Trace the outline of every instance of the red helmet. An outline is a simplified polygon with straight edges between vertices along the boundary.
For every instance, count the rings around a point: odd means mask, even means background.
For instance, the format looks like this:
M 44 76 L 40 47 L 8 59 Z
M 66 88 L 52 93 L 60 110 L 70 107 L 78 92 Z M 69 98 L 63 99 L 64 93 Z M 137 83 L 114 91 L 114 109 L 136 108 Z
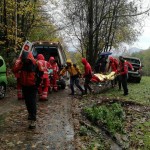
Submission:
M 82 63 L 84 64 L 88 63 L 87 62 L 86 58 L 82 58 Z
M 44 56 L 42 54 L 38 54 L 37 56 L 37 60 L 45 60 Z
M 115 59 L 111 56 L 109 56 L 109 60 L 112 61 Z
M 54 61 L 56 59 L 54 57 L 50 57 L 49 61 Z

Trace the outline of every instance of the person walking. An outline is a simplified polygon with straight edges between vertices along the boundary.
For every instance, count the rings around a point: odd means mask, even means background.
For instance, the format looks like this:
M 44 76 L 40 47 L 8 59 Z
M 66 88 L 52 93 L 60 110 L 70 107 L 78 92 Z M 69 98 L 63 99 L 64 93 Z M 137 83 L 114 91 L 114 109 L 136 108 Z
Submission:
M 134 69 L 131 63 L 125 60 L 124 61 L 124 62 L 127 66 L 128 71 L 129 69 L 133 71 Z M 119 90 L 121 90 L 121 76 L 119 74 L 117 77 L 118 82 Z M 120 60 L 118 67 L 118 68 L 122 68 L 121 67 L 122 64 Z M 123 56 L 119 56 L 119 60 L 124 58 L 123 57 Z
M 93 90 L 89 85 L 90 81 L 92 77 L 92 70 L 91 66 L 86 59 L 87 58 L 82 58 L 82 63 L 84 66 L 84 71 L 83 78 L 85 78 L 84 86 L 85 92 L 84 94 L 87 94 L 87 90 L 89 90 L 91 94 L 93 91 Z
M 118 73 L 120 77 L 120 82 L 123 88 L 124 92 L 123 96 L 124 94 L 124 96 L 128 95 L 127 78 L 128 80 L 128 66 L 124 59 L 122 58 L 124 57 L 119 57 L 119 62 L 120 60 L 119 64 L 120 62 Z
M 42 81 L 38 88 L 39 98 L 40 101 L 47 101 L 48 99 L 48 92 L 50 84 L 49 80 L 48 69 L 50 68 L 50 64 L 47 62 L 42 54 L 38 54 L 37 57 L 37 61 L 42 64 L 40 65 L 43 67 L 44 73 L 42 77 Z
M 112 73 L 113 72 L 117 72 L 118 67 L 119 63 L 118 65 L 118 60 L 114 58 L 111 56 L 109 58 L 109 62 L 107 70 L 108 73 L 111 68 Z M 114 80 L 111 81 L 111 84 L 113 88 L 117 83 L 117 79 L 115 76 Z
M 36 104 L 36 100 L 37 88 L 39 85 L 41 81 L 41 78 L 43 74 L 43 71 L 41 66 L 40 63 L 36 63 L 36 61 L 33 56 L 31 52 L 23 51 L 21 56 L 17 61 L 19 62 L 14 64 L 13 68 L 14 72 L 20 72 L 20 79 L 22 87 L 22 91 L 24 96 L 26 107 L 28 112 L 29 128 L 30 129 L 34 129 L 36 126 L 36 115 L 37 111 Z
M 49 62 L 53 71 L 53 72 L 52 76 L 53 74 L 52 82 L 53 90 L 57 92 L 58 91 L 58 87 L 57 82 L 59 69 L 58 65 L 54 57 L 50 57 L 49 60 Z
M 60 76 L 63 76 L 64 75 L 66 71 L 68 71 L 70 75 L 70 85 L 71 93 L 68 95 L 74 95 L 75 94 L 74 89 L 74 84 L 78 87 L 82 94 L 83 95 L 84 94 L 84 90 L 82 88 L 79 83 L 79 76 L 81 76 L 81 73 L 79 69 L 76 65 L 75 66 L 69 58 L 66 62 L 67 64 L 67 66 L 62 69 L 60 73 Z

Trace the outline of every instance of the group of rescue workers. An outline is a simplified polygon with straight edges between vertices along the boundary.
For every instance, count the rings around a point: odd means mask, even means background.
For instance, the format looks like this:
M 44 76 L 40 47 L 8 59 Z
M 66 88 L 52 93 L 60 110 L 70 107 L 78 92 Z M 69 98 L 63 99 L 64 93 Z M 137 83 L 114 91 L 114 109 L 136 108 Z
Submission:
M 39 100 L 47 100 L 49 87 L 53 88 L 54 91 L 58 91 L 58 87 L 56 81 L 58 78 L 59 67 L 58 66 L 56 62 L 54 57 L 50 57 L 49 60 L 49 62 L 47 62 L 42 54 L 39 54 L 36 59 L 37 59 L 36 61 L 40 68 L 40 69 L 43 73 L 43 75 L 41 77 L 41 83 L 38 88 Z M 18 100 L 24 99 L 24 96 L 22 90 L 22 81 L 20 77 L 21 73 L 20 69 L 18 72 L 18 70 L 16 71 L 14 66 L 13 71 L 17 80 L 17 94 Z M 51 73 L 53 76 L 53 78 L 50 83 L 49 74 Z M 22 57 L 21 57 L 16 61 L 15 66 L 19 64 L 16 63 L 20 62 Z
M 37 92 L 39 95 L 39 100 L 48 100 L 48 92 L 50 87 L 52 87 L 54 91 L 58 91 L 57 79 L 61 76 L 62 76 L 68 71 L 70 75 L 70 87 L 71 91 L 70 95 L 74 95 L 75 94 L 74 85 L 74 83 L 81 92 L 81 95 L 86 95 L 88 92 L 93 93 L 94 89 L 91 88 L 89 84 L 93 75 L 92 67 L 84 57 L 81 61 L 84 66 L 84 74 L 81 74 L 81 73 L 78 67 L 69 59 L 66 62 L 67 65 L 61 70 L 60 71 L 58 65 L 53 56 L 49 58 L 49 61 L 46 61 L 43 55 L 39 53 L 35 60 L 32 54 L 32 52 L 24 51 L 23 51 L 20 57 L 16 60 L 12 70 L 15 75 L 17 79 L 17 87 L 18 99 L 24 99 L 28 112 L 28 120 L 30 121 L 29 128 L 30 129 L 34 129 L 36 126 L 36 114 L 37 110 L 36 105 L 36 98 Z M 118 80 L 119 85 L 119 89 L 121 89 L 121 84 L 122 86 L 124 91 L 124 95 L 128 95 L 127 81 L 128 75 L 128 67 L 133 68 L 131 64 L 123 59 L 123 57 L 119 56 L 119 61 L 111 56 L 109 56 L 109 62 L 107 70 L 106 67 L 106 60 L 104 66 L 103 62 L 99 62 L 98 66 L 100 68 L 105 66 L 105 69 L 99 69 L 99 73 L 103 73 L 104 74 L 111 69 L 117 76 L 116 77 L 112 82 L 112 86 L 116 85 Z M 79 78 L 84 78 L 84 88 L 80 85 Z M 52 72 L 53 76 L 52 80 L 50 80 L 49 76 Z

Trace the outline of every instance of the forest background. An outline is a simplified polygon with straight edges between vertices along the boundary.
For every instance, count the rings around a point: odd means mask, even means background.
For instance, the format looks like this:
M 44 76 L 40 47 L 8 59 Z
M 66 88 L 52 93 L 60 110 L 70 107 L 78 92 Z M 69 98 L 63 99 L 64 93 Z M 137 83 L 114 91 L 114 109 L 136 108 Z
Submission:
M 136 41 L 141 32 L 143 25 L 143 21 L 149 14 L 149 7 L 142 8 L 142 3 L 140 0 L 136 1 L 131 1 L 117 0 L 113 1 L 105 0 L 100 1 L 96 0 L 83 0 L 82 2 L 79 0 L 72 1 L 74 0 L 2 0 L 0 3 L 0 53 L 5 59 L 8 67 L 10 67 L 14 58 L 17 57 L 25 40 L 35 41 L 38 40 L 44 40 L 62 43 L 68 57 L 75 58 L 72 60 L 81 65 L 80 60 L 76 58 L 86 57 L 93 67 L 99 54 L 103 51 L 114 51 L 118 53 L 122 52 L 123 56 L 125 51 L 124 46 L 123 48 L 124 43 L 131 44 Z M 150 75 L 150 70 L 148 66 L 150 65 L 150 47 L 148 49 L 131 55 L 141 59 L 144 66 L 144 75 Z M 68 42 L 77 43 L 79 44 L 75 47 L 76 51 L 70 52 L 68 48 Z M 62 15 L 60 19 L 50 12 L 54 12 L 57 10 Z

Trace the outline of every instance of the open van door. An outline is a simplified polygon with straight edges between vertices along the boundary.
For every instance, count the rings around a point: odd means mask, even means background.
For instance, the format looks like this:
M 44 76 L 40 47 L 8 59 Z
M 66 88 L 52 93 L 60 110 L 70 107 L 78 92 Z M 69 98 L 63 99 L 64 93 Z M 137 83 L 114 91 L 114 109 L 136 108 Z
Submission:
M 32 50 L 31 50 L 34 57 L 35 58 L 36 58 L 38 54 L 42 54 L 47 62 L 48 61 L 51 56 L 54 57 L 58 65 L 60 70 L 66 65 L 66 56 L 64 51 L 63 48 L 59 42 L 43 41 L 34 41 L 36 42 L 32 42 Z M 64 78 L 60 78 L 60 76 L 58 80 L 57 79 L 57 84 L 60 89 L 65 89 L 66 85 L 66 82 Z M 66 73 L 66 76 L 68 76 L 68 73 Z

